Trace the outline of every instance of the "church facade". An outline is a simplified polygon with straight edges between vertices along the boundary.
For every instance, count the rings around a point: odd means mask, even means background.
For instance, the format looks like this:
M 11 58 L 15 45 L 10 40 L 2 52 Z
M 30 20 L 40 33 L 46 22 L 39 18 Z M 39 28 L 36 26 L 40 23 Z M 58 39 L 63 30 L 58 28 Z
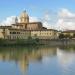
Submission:
M 58 31 L 53 29 L 48 29 L 44 27 L 43 26 L 41 22 L 29 22 L 29 17 L 27 13 L 25 12 L 27 11 L 23 11 L 20 16 L 20 22 L 18 22 L 17 16 L 15 19 L 15 24 L 13 24 L 10 26 L 0 26 L 0 38 L 7 39 L 27 39 L 28 37 L 32 37 L 33 39 L 37 38 L 42 39 L 57 39 L 58 37 Z
M 42 29 L 42 23 L 40 22 L 29 22 L 29 17 L 27 13 L 25 12 L 27 11 L 23 11 L 20 16 L 20 23 L 18 23 L 18 20 L 16 16 L 15 23 L 16 24 L 12 24 L 12 27 L 15 28 L 28 30 L 35 30 Z

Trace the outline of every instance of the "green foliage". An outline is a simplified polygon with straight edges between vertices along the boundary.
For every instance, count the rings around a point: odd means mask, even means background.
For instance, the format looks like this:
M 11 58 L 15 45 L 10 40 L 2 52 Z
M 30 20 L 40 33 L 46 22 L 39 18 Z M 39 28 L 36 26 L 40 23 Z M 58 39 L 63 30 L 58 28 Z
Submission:
M 60 34 L 59 37 L 59 39 L 71 39 L 73 37 L 68 34 L 64 35 L 65 34 Z
M 38 42 L 40 41 L 39 38 L 36 38 L 35 41 Z
M 6 46 L 11 43 L 10 42 L 10 41 L 6 39 L 0 39 L 0 46 Z
M 75 38 L 75 34 L 73 34 L 73 38 Z
M 72 37 L 68 34 L 67 34 L 63 37 L 65 38 L 69 38 Z
M 0 40 L 0 46 L 6 46 L 11 45 L 9 46 L 13 45 L 11 46 L 15 45 L 18 46 L 19 45 L 23 46 L 21 45 L 35 45 L 39 44 L 39 39 L 38 38 L 34 39 L 32 37 L 28 37 L 28 39 L 18 39 L 18 38 L 14 40 L 1 39 Z
M 34 45 L 38 44 L 39 40 L 38 38 L 34 39 L 31 38 L 33 37 L 28 37 L 27 42 L 25 43 L 29 44 Z
M 59 37 L 59 39 L 63 39 L 65 37 L 64 34 L 60 34 Z
M 18 45 L 24 45 L 25 44 L 25 40 L 23 39 L 17 39 L 15 44 Z

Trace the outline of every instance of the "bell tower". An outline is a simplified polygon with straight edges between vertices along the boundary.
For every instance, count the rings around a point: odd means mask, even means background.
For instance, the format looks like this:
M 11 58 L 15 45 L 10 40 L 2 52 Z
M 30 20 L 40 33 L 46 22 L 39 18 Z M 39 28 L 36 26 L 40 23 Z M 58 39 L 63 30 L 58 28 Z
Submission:
M 26 10 L 25 10 L 21 13 L 20 18 L 20 22 L 23 23 L 29 23 L 29 17 L 27 13 L 26 14 Z
M 18 21 L 18 18 L 16 16 L 15 18 L 15 22 L 17 25 Z

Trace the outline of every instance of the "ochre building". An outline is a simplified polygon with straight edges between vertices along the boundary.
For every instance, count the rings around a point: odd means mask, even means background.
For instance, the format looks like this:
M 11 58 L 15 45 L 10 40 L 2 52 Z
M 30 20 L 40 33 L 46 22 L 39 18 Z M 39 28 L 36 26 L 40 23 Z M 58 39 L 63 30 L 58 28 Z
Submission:
M 48 29 L 44 27 L 43 26 L 41 22 L 29 22 L 29 17 L 27 13 L 25 12 L 27 11 L 23 11 L 20 16 L 19 19 L 20 17 L 20 22 L 18 22 L 17 16 L 15 19 L 15 24 L 13 24 L 10 26 L 0 26 L 0 38 L 7 39 L 27 39 L 28 37 L 32 37 L 33 39 L 37 38 L 42 39 L 58 39 L 58 31 L 53 29 Z
M 15 20 L 15 24 L 12 24 L 12 27 L 18 29 L 33 30 L 43 29 L 42 28 L 42 23 L 40 22 L 29 22 L 29 17 L 27 13 L 25 12 L 27 11 L 23 11 L 20 16 L 20 23 L 18 23 L 18 20 L 16 16 Z

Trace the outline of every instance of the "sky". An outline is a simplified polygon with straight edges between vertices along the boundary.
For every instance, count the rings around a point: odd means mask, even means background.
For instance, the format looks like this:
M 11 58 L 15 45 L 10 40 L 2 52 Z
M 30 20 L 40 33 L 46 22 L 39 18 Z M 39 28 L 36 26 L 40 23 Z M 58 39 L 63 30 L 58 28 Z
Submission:
M 45 27 L 50 28 L 57 29 L 62 30 L 60 29 L 65 30 L 74 30 L 75 28 L 75 21 L 74 23 L 75 19 L 75 0 L 0 0 L 0 23 L 1 25 L 5 24 L 3 25 L 8 25 L 14 22 L 13 19 L 14 21 L 15 16 L 19 16 L 22 11 L 25 10 L 26 10 L 28 14 L 30 17 L 30 21 L 41 21 Z

